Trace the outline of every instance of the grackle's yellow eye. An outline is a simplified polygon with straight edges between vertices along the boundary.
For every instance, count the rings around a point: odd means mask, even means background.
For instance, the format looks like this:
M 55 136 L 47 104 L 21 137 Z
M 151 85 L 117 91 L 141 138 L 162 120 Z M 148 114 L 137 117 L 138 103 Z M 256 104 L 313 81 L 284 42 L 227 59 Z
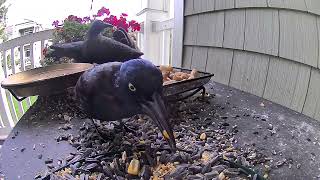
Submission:
M 133 84 L 129 83 L 128 86 L 130 91 L 134 91 L 132 92 L 136 91 L 136 89 Z

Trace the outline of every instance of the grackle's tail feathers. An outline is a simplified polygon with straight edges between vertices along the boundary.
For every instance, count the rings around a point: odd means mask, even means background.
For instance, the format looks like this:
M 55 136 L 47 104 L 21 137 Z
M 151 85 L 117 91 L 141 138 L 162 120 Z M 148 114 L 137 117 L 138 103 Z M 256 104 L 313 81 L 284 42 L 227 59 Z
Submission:
M 54 59 L 56 61 L 63 57 L 65 57 L 77 59 L 82 56 L 81 52 L 81 48 L 83 43 L 83 41 L 79 41 L 77 42 L 65 43 L 61 44 L 57 44 L 51 45 L 49 50 L 47 54 L 46 53 L 46 57 L 50 57 Z

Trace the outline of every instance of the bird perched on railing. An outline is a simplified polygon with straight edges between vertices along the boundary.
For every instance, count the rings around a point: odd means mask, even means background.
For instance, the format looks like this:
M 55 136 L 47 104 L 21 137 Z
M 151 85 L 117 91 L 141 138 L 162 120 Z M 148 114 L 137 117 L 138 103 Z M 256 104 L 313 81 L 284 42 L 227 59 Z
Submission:
M 94 66 L 93 68 L 83 73 L 80 77 L 75 87 L 75 95 L 76 99 L 80 104 L 80 106 L 91 119 L 98 119 L 104 121 L 110 121 L 119 120 L 139 114 L 146 114 L 153 120 L 169 143 L 170 147 L 174 150 L 176 149 L 175 141 L 172 129 L 168 119 L 168 113 L 164 103 L 162 90 L 163 88 L 163 80 L 161 72 L 157 67 L 147 60 L 139 59 L 133 59 L 125 62 L 112 62 Z
M 111 61 L 116 61 L 123 62 L 127 60 L 132 59 L 138 58 L 144 54 L 142 52 L 135 48 L 134 44 L 126 32 L 126 31 L 120 28 L 113 33 L 113 38 L 109 38 L 102 35 L 103 30 L 107 28 L 113 28 L 113 25 L 104 22 L 100 20 L 95 20 L 92 24 L 87 33 L 86 39 L 84 41 L 80 41 L 68 43 L 63 43 L 51 45 L 46 57 L 51 57 L 55 60 L 59 60 L 61 57 L 65 57 L 74 58 L 75 62 L 82 63 L 94 63 L 99 64 L 106 63 Z

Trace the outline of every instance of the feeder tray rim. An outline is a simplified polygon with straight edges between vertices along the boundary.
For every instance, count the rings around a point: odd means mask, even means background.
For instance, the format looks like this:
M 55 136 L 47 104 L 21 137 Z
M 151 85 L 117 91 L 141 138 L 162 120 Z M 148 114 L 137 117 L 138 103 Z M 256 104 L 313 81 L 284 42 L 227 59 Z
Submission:
M 26 87 L 30 85 L 39 84 L 43 83 L 46 81 L 55 79 L 71 75 L 83 72 L 92 68 L 95 65 L 88 63 L 60 63 L 62 64 L 57 64 L 41 67 L 23 71 L 13 74 L 10 75 L 1 82 L 1 87 L 5 88 L 6 89 L 14 87 L 15 88 L 19 86 L 20 87 Z M 39 80 L 35 79 L 36 80 L 22 82 L 14 83 L 6 82 L 8 81 L 14 76 L 15 76 L 36 71 L 50 67 L 56 67 L 63 66 L 61 67 L 68 65 L 68 66 L 73 65 L 82 65 L 87 65 L 87 68 L 83 69 L 79 69 L 79 71 L 71 72 L 67 72 L 67 70 L 65 74 L 62 74 L 48 78 L 44 78 Z

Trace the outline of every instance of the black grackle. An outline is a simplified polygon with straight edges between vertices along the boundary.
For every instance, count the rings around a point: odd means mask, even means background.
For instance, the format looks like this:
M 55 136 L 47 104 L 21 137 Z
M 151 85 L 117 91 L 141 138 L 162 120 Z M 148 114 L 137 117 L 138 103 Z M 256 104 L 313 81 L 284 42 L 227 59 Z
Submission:
M 149 61 L 141 59 L 134 59 L 124 62 L 113 62 L 97 65 L 82 74 L 75 87 L 75 96 L 81 107 L 90 118 L 99 119 L 103 121 L 110 121 L 119 120 L 139 114 L 146 114 L 154 121 L 159 128 L 173 150 L 176 149 L 172 128 L 168 120 L 168 113 L 163 101 L 163 80 L 161 71 Z
M 99 20 L 95 20 L 92 24 L 87 33 L 87 37 L 84 41 L 80 41 L 68 43 L 61 43 L 55 44 L 50 46 L 50 49 L 46 55 L 46 57 L 51 57 L 55 60 L 59 60 L 61 57 L 65 57 L 74 58 L 75 62 L 82 63 L 92 63 L 101 64 L 113 61 L 125 62 L 126 60 L 138 58 L 144 54 L 134 47 L 134 43 L 132 41 L 124 30 L 120 28 L 113 33 L 113 38 L 109 38 L 102 35 L 103 30 L 109 27 L 113 28 L 112 25 Z

